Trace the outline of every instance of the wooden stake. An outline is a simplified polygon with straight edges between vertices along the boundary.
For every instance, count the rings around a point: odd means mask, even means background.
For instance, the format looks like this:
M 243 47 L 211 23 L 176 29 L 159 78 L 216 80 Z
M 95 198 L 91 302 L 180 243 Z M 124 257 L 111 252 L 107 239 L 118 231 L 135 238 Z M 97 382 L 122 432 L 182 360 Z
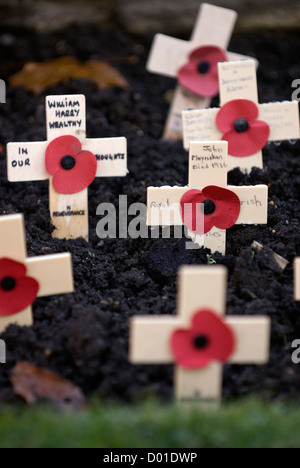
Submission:
M 47 96 L 46 101 L 47 133 L 47 141 L 39 143 L 9 143 L 7 149 L 8 181 L 15 182 L 49 180 L 49 203 L 52 222 L 55 227 L 53 238 L 66 239 L 77 238 L 81 237 L 88 241 L 88 193 L 87 189 L 73 195 L 66 195 L 56 192 L 52 184 L 52 177 L 47 172 L 45 166 L 45 153 L 50 142 L 61 136 L 74 136 L 80 140 L 83 150 L 93 152 L 98 162 L 96 177 L 125 177 L 127 173 L 127 143 L 125 138 L 86 139 L 86 120 L 85 99 L 84 95 L 72 95 L 70 96 Z
M 151 49 L 146 69 L 150 72 L 174 78 L 176 78 L 181 67 L 186 63 L 191 52 L 200 47 L 206 45 L 219 47 L 226 50 L 229 44 L 237 18 L 237 13 L 233 10 L 222 8 L 209 4 L 203 3 L 200 8 L 192 36 L 190 42 L 169 37 L 162 34 L 156 35 Z M 198 109 L 210 106 L 211 99 L 199 96 L 191 92 L 178 84 L 175 91 L 165 129 L 164 134 L 164 139 L 177 140 L 182 140 L 182 123 L 181 112 L 187 109 L 194 108 Z M 228 53 L 228 60 L 238 60 L 248 58 L 239 54 Z
M 158 188 L 152 187 L 148 187 L 147 208 L 147 224 L 150 226 L 183 226 L 180 202 L 184 194 L 192 189 L 202 190 L 208 186 L 213 185 L 225 188 L 232 191 L 239 197 L 241 204 L 241 209 L 239 217 L 235 224 L 267 224 L 268 200 L 268 187 L 264 185 L 250 186 L 227 186 L 227 169 L 228 143 L 217 141 L 213 142 L 193 142 L 190 144 L 189 163 L 189 182 L 187 187 L 162 187 Z M 202 246 L 210 249 L 214 252 L 218 251 L 224 255 L 226 251 L 226 231 L 214 228 L 210 232 L 202 236 L 196 234 L 190 231 L 188 233 L 192 240 Z
M 24 220 L 22 215 L 13 215 L 9 216 L 0 216 L 0 260 L 4 258 L 13 260 L 24 264 L 27 269 L 26 275 L 37 280 L 39 284 L 39 288 L 38 297 L 42 297 L 61 294 L 70 293 L 74 291 L 73 281 L 72 262 L 71 255 L 67 253 L 58 255 L 26 258 L 27 254 L 26 250 Z M 29 326 L 33 325 L 32 310 L 31 306 L 16 314 L 8 316 L 0 316 L 0 332 L 3 332 L 8 325 L 12 324 L 16 324 L 20 326 Z
M 170 345 L 170 340 L 172 333 L 179 329 L 190 327 L 192 316 L 199 310 L 210 309 L 221 317 L 225 315 L 226 299 L 227 269 L 222 266 L 202 267 L 184 267 L 180 269 L 179 276 L 178 312 L 177 317 L 169 316 L 148 317 L 142 316 L 134 317 L 131 322 L 130 362 L 134 364 L 173 364 L 174 360 Z M 269 348 L 271 328 L 271 323 L 269 317 L 234 317 L 230 316 L 226 318 L 226 322 L 233 330 L 236 340 L 236 349 L 229 362 L 233 364 L 254 364 L 261 365 L 267 363 L 269 356 Z M 179 401 L 192 403 L 198 402 L 215 406 L 220 403 L 222 391 L 222 364 L 215 362 L 206 368 L 196 369 L 185 369 L 175 363 L 175 388 L 176 396 Z

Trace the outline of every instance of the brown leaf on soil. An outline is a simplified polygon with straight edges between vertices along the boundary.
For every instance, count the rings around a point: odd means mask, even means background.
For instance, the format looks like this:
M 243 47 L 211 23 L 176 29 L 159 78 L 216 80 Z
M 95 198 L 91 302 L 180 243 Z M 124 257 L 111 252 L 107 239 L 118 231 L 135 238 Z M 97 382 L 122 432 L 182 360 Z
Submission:
M 127 81 L 116 68 L 112 67 L 109 63 L 93 60 L 82 63 L 72 57 L 67 56 L 39 63 L 31 62 L 27 63 L 21 71 L 10 77 L 9 83 L 11 87 L 24 86 L 29 90 L 36 94 L 40 94 L 51 86 L 58 84 L 68 79 L 89 79 L 95 82 L 100 89 L 104 89 L 115 86 L 124 89 L 129 89 L 129 84 Z
M 18 362 L 12 371 L 10 379 L 14 389 L 15 394 L 21 397 L 30 405 L 32 405 L 40 399 L 50 400 L 59 410 L 68 409 L 73 409 L 77 410 L 83 408 L 85 404 L 85 399 L 80 389 L 73 385 L 72 382 L 62 378 L 48 370 L 41 369 L 27 362 Z

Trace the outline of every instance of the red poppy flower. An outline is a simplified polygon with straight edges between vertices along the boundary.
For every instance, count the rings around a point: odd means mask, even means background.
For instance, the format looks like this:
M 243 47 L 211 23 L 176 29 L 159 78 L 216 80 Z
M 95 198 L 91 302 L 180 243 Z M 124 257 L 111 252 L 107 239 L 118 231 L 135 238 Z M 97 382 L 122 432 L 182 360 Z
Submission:
M 215 186 L 208 186 L 201 191 L 193 189 L 185 193 L 181 200 L 181 214 L 184 225 L 191 231 L 197 234 L 202 235 L 206 234 L 214 227 L 221 229 L 230 229 L 236 222 L 240 213 L 240 200 L 235 193 L 227 189 Z
M 229 102 L 222 107 L 219 112 L 217 118 L 217 126 L 224 134 L 222 139 L 229 142 L 229 154 L 232 156 L 241 157 L 245 157 L 253 155 L 264 148 L 268 141 L 270 136 L 270 128 L 268 124 L 262 121 L 257 120 L 259 115 L 259 107 L 253 102 L 248 100 L 240 99 Z
M 217 95 L 219 91 L 218 66 L 219 62 L 227 61 L 226 53 L 220 48 L 213 46 L 205 46 L 197 49 L 190 54 L 188 63 L 179 70 L 178 79 L 180 84 L 197 95 L 207 97 L 213 97 Z
M 189 369 L 205 368 L 214 362 L 227 363 L 234 352 L 236 344 L 236 340 L 233 330 L 216 314 L 213 311 L 204 309 L 197 312 L 192 319 L 192 325 L 190 330 L 181 329 L 174 332 L 171 338 L 171 350 L 177 364 L 184 368 Z
M 97 161 L 95 155 L 88 151 L 82 151 L 82 146 L 79 140 L 72 136 L 64 136 L 54 139 L 48 146 L 46 152 L 46 157 L 45 162 L 47 172 L 53 176 L 53 187 L 58 193 L 67 194 L 72 194 L 80 192 L 89 186 L 95 179 L 97 168 Z
M 0 261 L 0 316 L 7 316 L 16 314 L 24 310 L 33 303 L 37 296 L 39 289 L 39 284 L 35 279 L 26 276 L 27 271 L 26 266 L 21 263 L 6 258 L 2 258 Z

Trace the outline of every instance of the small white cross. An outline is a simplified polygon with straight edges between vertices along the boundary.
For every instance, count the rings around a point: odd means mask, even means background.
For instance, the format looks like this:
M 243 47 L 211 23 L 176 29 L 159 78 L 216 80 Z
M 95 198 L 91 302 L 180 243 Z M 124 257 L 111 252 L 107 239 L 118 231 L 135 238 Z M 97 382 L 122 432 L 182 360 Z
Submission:
M 74 292 L 72 262 L 71 255 L 68 253 L 56 255 L 26 258 L 27 254 L 24 221 L 22 215 L 0 216 L 0 260 L 7 259 L 23 264 L 27 270 L 26 276 L 34 279 L 39 283 L 39 288 L 37 297 L 42 297 L 70 293 Z M 31 305 L 25 309 L 13 315 L 5 316 L 0 316 L 0 332 L 3 332 L 6 327 L 11 324 L 16 324 L 22 326 L 31 326 L 33 322 Z M 0 288 L 2 288 L 2 282 L 5 277 L 0 277 Z
M 45 155 L 49 143 L 61 136 L 74 136 L 80 141 L 83 151 L 88 151 L 94 154 L 97 160 L 97 168 L 96 177 L 125 177 L 127 173 L 127 143 L 126 138 L 86 139 L 86 114 L 85 95 L 71 95 L 69 96 L 47 96 L 46 101 L 47 131 L 47 142 L 19 143 L 8 143 L 7 150 L 8 180 L 14 182 L 49 180 L 50 184 L 49 200 L 52 223 L 56 228 L 53 233 L 53 238 L 68 239 L 82 237 L 88 241 L 88 188 L 77 193 L 69 195 L 58 193 L 52 185 L 52 176 L 46 171 L 45 162 Z
M 188 187 L 149 187 L 147 197 L 147 224 L 150 226 L 180 226 L 184 225 L 180 203 L 184 195 L 192 189 L 202 190 L 208 186 L 215 186 L 226 188 L 238 196 L 240 203 L 240 214 L 235 224 L 267 224 L 268 200 L 268 188 L 266 185 L 248 186 L 227 186 L 227 169 L 228 143 L 219 141 L 213 142 L 193 142 L 190 144 L 189 163 L 189 180 Z M 189 235 L 193 241 L 200 245 L 210 249 L 214 252 L 218 251 L 225 255 L 226 249 L 226 231 L 213 227 L 211 231 L 204 235 L 199 235 L 194 232 L 189 231 Z
M 131 322 L 130 353 L 130 362 L 134 364 L 159 364 L 163 365 L 175 364 L 175 390 L 177 399 L 181 401 L 220 404 L 222 391 L 222 375 L 223 365 L 219 362 L 213 362 L 208 367 L 191 369 L 180 366 L 176 362 L 170 345 L 172 334 L 179 329 L 189 329 L 193 318 L 197 312 L 208 309 L 221 318 L 225 315 L 226 305 L 227 271 L 225 267 L 221 266 L 206 267 L 182 267 L 179 274 L 178 313 L 177 317 L 171 316 L 146 317 L 142 316 L 134 317 Z M 229 316 L 225 318 L 225 323 L 231 328 L 235 338 L 235 348 L 228 362 L 232 364 L 247 365 L 262 365 L 268 363 L 271 326 L 270 317 L 239 317 Z
M 296 301 L 300 301 L 300 258 L 296 258 L 294 262 L 294 293 L 295 299 Z
M 268 124 L 270 128 L 270 132 L 269 141 L 296 140 L 300 138 L 300 129 L 298 101 L 264 104 L 258 104 L 258 97 L 257 80 L 255 62 L 251 60 L 228 63 L 219 63 L 220 102 L 221 107 L 232 101 L 243 99 L 251 101 L 258 105 L 259 114 L 258 119 Z M 217 117 L 220 109 L 199 109 L 201 110 L 182 111 L 183 124 L 184 146 L 188 150 L 190 142 L 195 141 L 222 140 L 223 134 L 217 126 Z M 229 155 L 228 164 L 228 170 L 239 167 L 246 172 L 250 172 L 253 167 L 263 168 L 262 150 L 257 153 L 246 157 L 238 157 Z
M 177 78 L 178 72 L 182 66 L 186 63 L 191 52 L 202 46 L 214 46 L 226 50 L 229 44 L 237 18 L 237 14 L 235 11 L 204 3 L 200 7 L 200 9 L 192 36 L 190 41 L 185 41 L 160 34 L 156 35 L 151 49 L 147 65 L 147 70 L 154 73 L 174 78 Z M 202 97 L 190 91 L 184 87 L 178 85 L 175 91 L 164 134 L 164 139 L 178 140 L 182 139 L 182 124 L 181 111 L 191 108 L 205 108 L 210 106 L 212 98 Z M 232 53 L 227 53 L 228 61 L 244 59 L 248 57 Z

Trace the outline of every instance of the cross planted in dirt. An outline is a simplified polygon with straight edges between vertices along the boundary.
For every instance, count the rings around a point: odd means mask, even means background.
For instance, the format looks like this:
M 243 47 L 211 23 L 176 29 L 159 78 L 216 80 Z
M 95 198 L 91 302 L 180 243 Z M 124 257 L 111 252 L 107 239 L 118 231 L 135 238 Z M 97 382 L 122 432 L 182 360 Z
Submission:
M 17 143 L 9 143 L 7 149 L 8 178 L 10 182 L 16 182 L 50 180 L 50 210 L 52 222 L 55 227 L 52 237 L 66 239 L 82 237 L 88 241 L 88 187 L 96 177 L 125 177 L 127 173 L 127 145 L 126 138 L 86 139 L 86 114 L 85 95 L 67 95 L 65 96 L 48 96 L 46 100 L 47 142 Z
M 228 170 L 239 167 L 246 172 L 250 172 L 253 167 L 263 168 L 262 150 L 268 142 L 300 139 L 300 129 L 298 101 L 263 104 L 258 104 L 258 92 L 255 62 L 251 60 L 244 61 L 218 64 L 221 109 L 203 109 L 186 111 L 182 112 L 184 145 L 185 149 L 189 149 L 189 145 L 192 141 L 225 140 L 229 142 Z
M 227 270 L 224 266 L 200 267 L 183 267 L 179 274 L 178 316 L 160 316 L 154 317 L 138 316 L 133 318 L 131 322 L 130 351 L 130 361 L 134 364 L 159 364 L 163 365 L 175 364 L 175 390 L 177 399 L 184 402 L 198 402 L 206 404 L 218 405 L 221 401 L 222 389 L 222 370 L 225 363 L 244 365 L 262 365 L 268 362 L 269 356 L 270 330 L 270 317 L 261 317 L 229 316 L 225 318 L 226 302 Z
M 27 258 L 27 254 L 24 221 L 22 215 L 0 216 L 0 333 L 10 324 L 16 324 L 22 326 L 29 326 L 33 323 L 31 306 L 36 297 L 42 297 L 61 294 L 72 293 L 74 289 L 73 282 L 72 261 L 69 253 L 55 255 Z
M 194 242 L 214 252 L 218 251 L 225 255 L 226 249 L 226 230 L 237 224 L 266 224 L 268 208 L 268 189 L 267 185 L 247 186 L 227 186 L 227 170 L 228 142 L 215 142 L 194 142 L 190 143 L 189 164 L 189 178 L 188 187 L 149 187 L 147 197 L 147 225 L 152 226 L 185 226 L 188 230 L 188 234 Z
M 219 56 L 219 60 L 236 60 L 247 58 L 237 54 L 224 52 L 228 47 L 237 18 L 237 13 L 233 10 L 222 8 L 209 4 L 203 3 L 200 8 L 192 36 L 190 41 L 186 41 L 174 38 L 161 34 L 156 34 L 150 53 L 147 65 L 147 70 L 154 73 L 174 78 L 178 78 L 178 74 L 181 68 L 188 63 L 189 56 L 194 53 L 199 55 L 198 60 L 198 77 L 205 80 L 210 77 L 212 70 L 212 64 L 209 63 L 210 57 L 214 55 L 217 48 L 221 49 L 221 53 L 217 52 L 216 56 Z M 218 87 L 211 94 L 208 89 L 209 96 L 201 95 L 200 87 L 197 86 L 197 71 L 195 75 L 196 87 L 200 90 L 197 94 L 181 84 L 176 87 L 164 134 L 164 138 L 174 140 L 182 139 L 182 124 L 181 111 L 191 108 L 204 108 L 210 106 L 212 97 L 218 94 Z M 203 89 L 202 93 L 206 93 Z

